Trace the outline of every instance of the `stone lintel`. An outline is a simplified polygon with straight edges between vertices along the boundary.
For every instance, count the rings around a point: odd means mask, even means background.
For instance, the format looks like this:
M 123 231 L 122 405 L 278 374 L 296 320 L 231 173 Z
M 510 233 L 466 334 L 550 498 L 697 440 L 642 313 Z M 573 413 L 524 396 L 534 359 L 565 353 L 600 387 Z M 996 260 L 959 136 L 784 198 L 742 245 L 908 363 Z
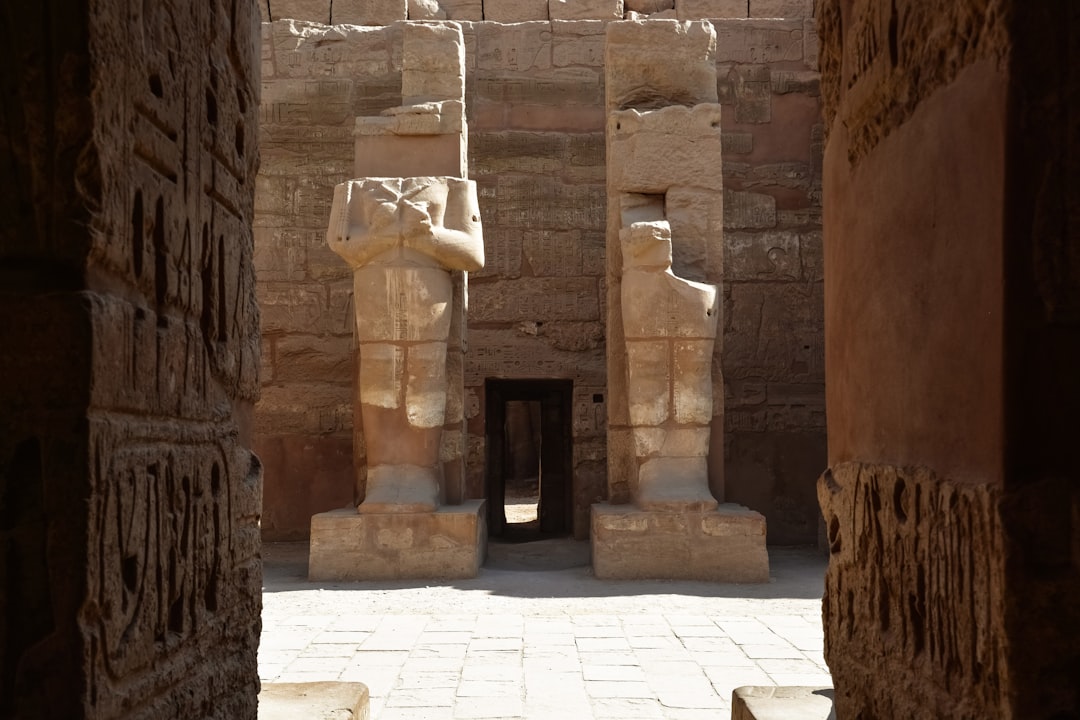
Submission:
M 604 579 L 675 579 L 741 583 L 769 582 L 769 565 L 766 544 L 766 524 L 764 516 L 739 505 L 726 503 L 711 511 L 686 511 L 680 512 L 644 510 L 632 505 L 612 505 L 600 503 L 592 506 L 592 549 L 594 576 Z
M 487 535 L 484 500 L 468 500 L 460 505 L 444 506 L 433 512 L 407 513 L 359 513 L 352 507 L 317 514 L 312 517 L 309 562 L 309 581 L 350 581 L 404 579 L 454 579 L 476 577 L 486 553 Z
M 258 700 L 258 720 L 292 720 L 297 717 L 309 720 L 370 720 L 369 690 L 363 683 L 353 682 L 323 681 L 306 683 L 262 683 Z
M 764 686 L 743 686 L 735 689 L 732 694 L 732 705 L 731 720 L 835 720 L 832 687 Z

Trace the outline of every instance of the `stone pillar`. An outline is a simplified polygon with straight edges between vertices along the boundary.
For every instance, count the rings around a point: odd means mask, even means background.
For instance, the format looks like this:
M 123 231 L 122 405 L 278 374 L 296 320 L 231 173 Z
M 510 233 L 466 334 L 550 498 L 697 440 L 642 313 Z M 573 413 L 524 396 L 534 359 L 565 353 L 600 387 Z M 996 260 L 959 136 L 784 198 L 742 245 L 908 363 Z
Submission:
M 132 719 L 185 718 L 256 720 L 261 583 L 260 535 L 261 464 L 250 451 L 252 407 L 259 391 L 259 325 L 252 257 L 260 82 L 257 49 L 259 12 L 254 2 L 213 3 L 44 0 L 0 5 L 0 22 L 11 31 L 0 72 L 5 98 L 0 120 L 0 436 L 0 718 Z
M 723 272 L 723 189 L 721 169 L 721 107 L 716 103 L 715 32 L 710 23 L 659 20 L 609 23 L 605 53 L 607 124 L 607 335 L 609 392 L 608 443 L 609 502 L 592 506 L 593 565 L 598 577 L 688 578 L 746 582 L 768 581 L 764 517 L 743 507 L 717 503 L 723 494 L 723 383 L 717 327 L 722 327 L 717 291 Z
M 313 516 L 309 570 L 311 579 L 353 579 L 471 577 L 477 572 L 487 544 L 482 501 L 463 501 L 464 456 L 463 365 L 467 272 L 482 268 L 484 252 L 476 186 L 467 176 L 467 134 L 464 110 L 464 47 L 459 24 L 444 22 L 403 25 L 403 104 L 375 117 L 356 119 L 355 169 L 359 178 L 336 186 L 327 243 L 354 268 L 354 301 L 358 347 L 356 446 L 366 448 L 365 462 L 357 466 L 358 513 L 351 508 Z
M 1077 241 L 1080 141 L 1080 5 L 1068 0 L 960 4 L 944 1 L 880 3 L 827 0 L 817 5 L 827 142 L 824 157 L 825 291 L 829 467 L 818 483 L 830 550 L 823 608 L 825 655 L 834 679 L 837 717 L 1059 718 L 1080 716 L 1080 478 L 1075 447 L 1080 387 L 1080 257 Z

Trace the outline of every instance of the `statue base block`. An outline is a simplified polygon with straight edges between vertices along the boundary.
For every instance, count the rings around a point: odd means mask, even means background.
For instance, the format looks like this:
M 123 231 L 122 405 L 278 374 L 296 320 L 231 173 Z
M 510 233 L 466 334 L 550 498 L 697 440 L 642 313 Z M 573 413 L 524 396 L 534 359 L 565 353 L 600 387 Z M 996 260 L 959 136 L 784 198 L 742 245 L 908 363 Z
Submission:
M 720 504 L 715 511 L 671 511 L 643 510 L 633 505 L 611 505 L 602 503 L 592 505 L 591 521 L 593 570 L 596 577 L 604 579 L 673 579 L 741 583 L 761 583 L 769 581 L 769 564 L 766 546 L 766 521 L 761 514 L 735 504 Z
M 317 514 L 312 517 L 308 577 L 314 581 L 343 581 L 421 579 L 455 579 L 476 577 L 484 559 L 487 543 L 485 500 L 469 500 L 460 505 L 442 507 L 433 512 L 403 513 L 359 513 L 353 507 Z

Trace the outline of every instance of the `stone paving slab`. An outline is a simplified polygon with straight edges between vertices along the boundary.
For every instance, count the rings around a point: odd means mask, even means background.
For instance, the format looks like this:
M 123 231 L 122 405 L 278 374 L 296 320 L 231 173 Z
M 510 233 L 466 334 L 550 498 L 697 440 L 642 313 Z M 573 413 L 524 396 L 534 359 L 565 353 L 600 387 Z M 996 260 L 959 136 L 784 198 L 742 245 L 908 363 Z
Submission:
M 548 571 L 482 569 L 479 577 L 435 584 L 395 582 L 309 583 L 306 579 L 306 543 L 264 545 L 263 635 L 259 653 L 260 677 L 271 682 L 362 681 L 370 691 L 372 720 L 439 718 L 565 719 L 648 718 L 671 720 L 729 717 L 733 689 L 743 686 L 827 686 L 832 683 L 822 656 L 821 599 L 826 558 L 815 550 L 770 548 L 772 581 L 762 585 L 737 585 L 682 581 L 601 581 L 585 567 Z

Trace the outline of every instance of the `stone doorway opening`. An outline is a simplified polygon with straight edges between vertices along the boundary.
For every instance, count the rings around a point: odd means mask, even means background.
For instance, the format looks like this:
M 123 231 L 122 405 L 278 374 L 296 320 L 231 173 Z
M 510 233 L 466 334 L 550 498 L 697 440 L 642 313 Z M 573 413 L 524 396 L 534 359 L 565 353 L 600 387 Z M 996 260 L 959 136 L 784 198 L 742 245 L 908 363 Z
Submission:
M 486 451 L 485 474 L 489 536 L 519 542 L 567 535 L 572 532 L 572 505 L 573 489 L 571 409 L 573 385 L 572 380 L 510 380 L 488 379 L 485 383 L 485 429 Z

